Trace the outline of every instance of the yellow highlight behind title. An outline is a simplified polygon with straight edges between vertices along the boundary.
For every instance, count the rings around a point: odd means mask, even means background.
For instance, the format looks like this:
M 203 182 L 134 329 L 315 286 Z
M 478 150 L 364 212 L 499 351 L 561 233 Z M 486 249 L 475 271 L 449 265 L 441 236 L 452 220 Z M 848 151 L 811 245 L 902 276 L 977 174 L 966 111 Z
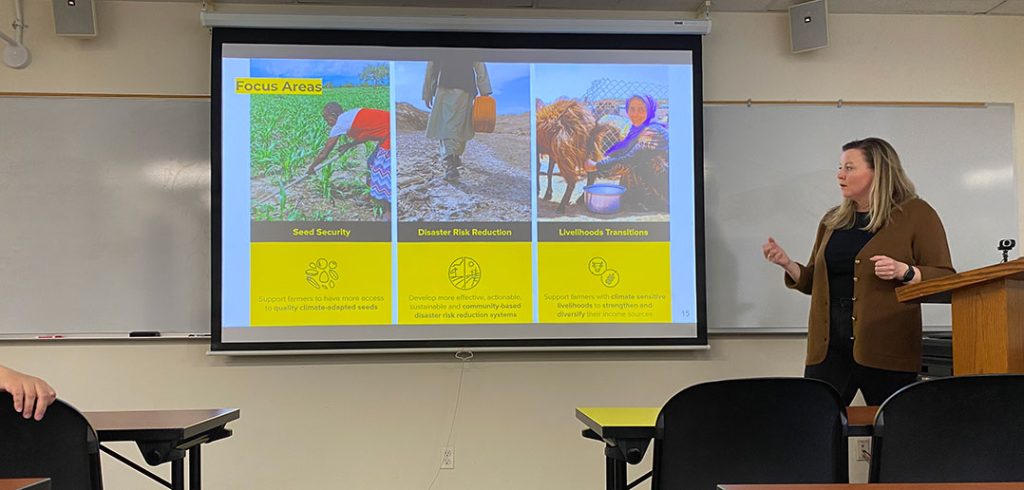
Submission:
M 323 82 L 320 78 L 244 78 L 240 77 L 235 79 L 235 94 L 263 94 L 302 95 L 321 95 L 323 90 Z

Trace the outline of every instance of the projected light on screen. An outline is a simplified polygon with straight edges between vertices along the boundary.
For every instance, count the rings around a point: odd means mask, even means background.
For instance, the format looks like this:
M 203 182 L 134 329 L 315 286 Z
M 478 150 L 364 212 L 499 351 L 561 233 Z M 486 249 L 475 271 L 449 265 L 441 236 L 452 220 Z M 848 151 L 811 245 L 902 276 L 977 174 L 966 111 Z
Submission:
M 700 38 L 672 35 L 553 35 L 529 37 L 503 34 L 216 30 L 214 91 L 216 208 L 219 212 L 215 234 L 215 350 L 372 348 L 673 346 L 705 344 L 700 155 Z

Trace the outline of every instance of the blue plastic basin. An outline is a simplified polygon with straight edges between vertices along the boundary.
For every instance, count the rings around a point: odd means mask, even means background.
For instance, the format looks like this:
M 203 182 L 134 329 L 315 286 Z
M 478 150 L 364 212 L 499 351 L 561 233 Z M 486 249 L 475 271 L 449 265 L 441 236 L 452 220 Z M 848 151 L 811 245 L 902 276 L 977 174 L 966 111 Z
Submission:
M 585 202 L 588 209 L 592 212 L 600 214 L 612 214 L 620 211 L 621 197 L 626 190 L 624 186 L 613 184 L 595 184 L 584 187 Z

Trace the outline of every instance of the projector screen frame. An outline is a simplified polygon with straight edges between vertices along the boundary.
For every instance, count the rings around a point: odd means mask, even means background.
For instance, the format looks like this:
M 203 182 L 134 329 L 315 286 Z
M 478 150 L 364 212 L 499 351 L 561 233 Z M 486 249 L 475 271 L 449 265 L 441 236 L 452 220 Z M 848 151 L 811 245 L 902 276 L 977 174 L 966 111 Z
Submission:
M 707 348 L 708 332 L 706 287 L 703 151 L 702 41 L 700 34 L 536 34 L 452 31 L 415 32 L 411 31 L 257 29 L 238 28 L 213 28 L 211 64 L 211 234 L 211 351 L 218 353 L 312 353 L 445 351 L 475 349 L 512 350 L 635 350 Z M 688 50 L 692 57 L 694 228 L 695 282 L 697 322 L 695 337 L 524 338 L 322 341 L 239 341 L 223 342 L 222 305 L 222 191 L 223 187 L 222 132 L 222 56 L 223 44 L 243 44 L 351 46 L 426 47 L 510 49 L 547 49 L 675 51 Z

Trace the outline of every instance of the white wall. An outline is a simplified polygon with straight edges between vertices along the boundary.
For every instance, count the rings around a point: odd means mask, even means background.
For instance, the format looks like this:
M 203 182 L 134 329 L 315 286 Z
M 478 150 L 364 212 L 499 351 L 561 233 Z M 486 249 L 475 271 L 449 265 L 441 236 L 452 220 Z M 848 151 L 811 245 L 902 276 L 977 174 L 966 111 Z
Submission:
M 435 474 L 439 448 L 447 439 L 461 366 L 447 355 L 230 358 L 205 356 L 206 346 L 198 342 L 160 340 L 139 342 L 0 342 L 0 362 L 47 378 L 64 398 L 85 410 L 240 406 L 243 418 L 231 425 L 236 436 L 209 446 L 203 453 L 206 488 L 256 490 L 289 488 L 426 489 Z M 600 444 L 582 439 L 573 407 L 591 405 L 658 405 L 683 386 L 706 380 L 759 375 L 800 375 L 805 341 L 799 336 L 713 337 L 710 353 L 479 354 L 466 368 L 452 442 L 457 446 L 456 469 L 442 472 L 435 489 L 601 488 L 605 479 Z M 797 56 L 788 54 L 786 16 L 773 14 L 715 14 L 713 33 L 705 39 L 705 95 L 707 99 L 833 100 L 914 100 L 1010 102 L 1024 108 L 1024 17 L 888 16 L 832 15 L 832 48 Z M 99 2 L 99 37 L 90 41 L 55 37 L 49 1 L 25 0 L 28 29 L 24 40 L 33 53 L 33 64 L 20 72 L 0 66 L 0 92 L 73 92 L 201 94 L 209 93 L 209 33 L 199 26 L 197 3 Z M 112 490 L 156 487 L 105 456 L 105 484 Z M 1024 139 L 1024 114 L 1017 112 L 1015 135 L 1019 170 Z M 0 14 L 0 27 L 9 32 L 9 13 Z M 866 469 L 855 466 L 855 479 L 862 480 Z M 135 456 L 134 447 L 118 446 Z
M 1014 146 L 1017 164 L 1018 196 L 1024 195 L 1024 72 L 1024 59 L 1018 47 L 1024 45 L 1024 16 L 1003 16 L 833 15 L 828 19 L 831 47 L 798 55 L 789 54 L 787 15 L 782 14 L 719 14 L 714 16 L 713 33 L 705 39 L 705 100 L 816 100 L 982 102 L 1015 104 Z M 908 173 L 913 180 L 913 168 L 908 164 Z M 1020 223 L 1024 223 L 1024 214 L 1018 213 Z M 1024 224 L 1017 227 L 1024 235 Z
M 459 380 L 460 362 L 440 355 L 254 358 L 209 357 L 201 344 L 168 341 L 147 343 L 72 343 L 42 346 L 28 341 L 0 346 L 2 362 L 37 374 L 51 381 L 63 398 L 86 410 L 222 407 L 241 407 L 243 417 L 230 425 L 236 435 L 207 447 L 203 452 L 206 488 L 247 490 L 312 489 L 427 489 L 436 471 L 440 448 L 447 439 Z M 443 471 L 434 489 L 601 488 L 604 470 L 601 444 L 580 437 L 582 426 L 574 418 L 575 406 L 627 405 L 658 406 L 680 388 L 703 380 L 764 375 L 800 375 L 803 340 L 799 338 L 714 339 L 711 351 L 694 354 L 526 354 L 510 355 L 480 354 L 465 367 L 461 402 L 452 439 L 456 448 L 456 469 Z M 111 490 L 155 488 L 104 456 L 105 481 Z M 125 451 L 136 456 L 138 449 L 124 444 Z

